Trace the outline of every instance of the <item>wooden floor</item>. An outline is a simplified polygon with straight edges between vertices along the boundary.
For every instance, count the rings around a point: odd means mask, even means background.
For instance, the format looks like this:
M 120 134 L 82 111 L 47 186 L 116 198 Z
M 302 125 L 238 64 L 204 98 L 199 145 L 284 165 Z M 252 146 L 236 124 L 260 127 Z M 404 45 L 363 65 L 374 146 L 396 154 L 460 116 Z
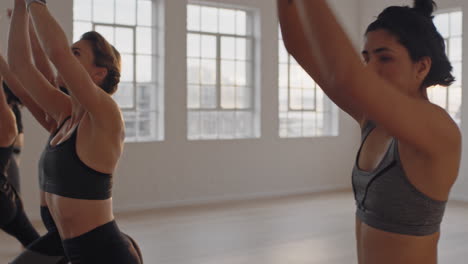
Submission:
M 221 204 L 156 210 L 129 214 L 121 214 L 116 217 L 122 230 L 135 238 L 140 244 L 146 264 L 316 264 L 333 264 L 356 263 L 354 236 L 354 204 L 351 193 L 347 192 L 328 193 L 296 196 L 292 197 L 228 203 Z M 439 264 L 468 264 L 468 203 L 449 202 L 443 226 L 439 252 Z M 6 263 L 20 251 L 19 243 L 2 233 L 0 237 L 0 263 Z

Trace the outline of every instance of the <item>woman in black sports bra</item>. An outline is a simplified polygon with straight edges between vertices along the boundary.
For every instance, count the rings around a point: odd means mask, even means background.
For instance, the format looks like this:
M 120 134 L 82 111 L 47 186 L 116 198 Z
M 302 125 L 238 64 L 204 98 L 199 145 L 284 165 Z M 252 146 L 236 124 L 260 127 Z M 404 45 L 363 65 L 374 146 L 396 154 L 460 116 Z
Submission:
M 457 125 L 445 110 L 428 101 L 426 89 L 434 85 L 448 86 L 455 80 L 451 73 L 452 68 L 445 53 L 444 41 L 433 24 L 432 15 L 435 5 L 432 0 L 414 0 L 414 7 L 396 6 L 386 8 L 366 30 L 366 40 L 361 60 L 325 0 L 278 0 L 279 18 L 286 48 L 332 100 L 343 110 L 356 120 L 362 130 L 362 143 L 352 175 L 352 180 L 356 203 L 356 233 L 358 260 L 360 264 L 392 264 L 396 263 L 437 264 L 437 247 L 440 234 L 440 227 L 450 190 L 458 175 L 461 153 L 461 134 Z
M 45 199 L 61 238 L 67 256 L 72 263 L 108 263 L 137 264 L 142 263 L 141 255 L 135 242 L 129 237 L 120 232 L 114 220 L 111 195 L 112 175 L 123 150 L 124 126 L 120 109 L 111 96 L 116 91 L 120 76 L 120 55 L 102 36 L 95 32 L 88 32 L 69 49 L 65 34 L 49 12 L 44 1 L 32 1 L 16 0 L 10 32 L 10 43 L 14 43 L 16 50 L 9 53 L 10 65 L 30 94 L 38 104 L 59 126 L 51 136 L 41 158 L 40 167 L 40 187 L 45 193 Z M 27 32 L 28 19 L 27 8 L 33 21 L 38 37 L 49 58 L 57 70 L 60 77 L 57 84 L 66 88 L 70 92 L 69 97 L 51 85 L 37 70 L 32 64 L 28 45 Z

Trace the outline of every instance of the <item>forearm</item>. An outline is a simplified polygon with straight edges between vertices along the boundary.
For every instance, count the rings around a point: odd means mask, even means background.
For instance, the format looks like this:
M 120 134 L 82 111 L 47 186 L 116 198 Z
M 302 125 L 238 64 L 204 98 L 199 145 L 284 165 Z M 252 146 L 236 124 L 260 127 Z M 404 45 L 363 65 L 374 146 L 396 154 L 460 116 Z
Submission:
M 8 62 L 11 68 L 14 73 L 21 77 L 28 75 L 28 67 L 32 67 L 32 58 L 30 48 L 30 43 L 28 33 L 28 25 L 29 21 L 28 16 L 26 11 L 26 7 L 23 1 L 16 0 L 15 3 L 14 8 L 11 19 L 8 42 Z
M 29 12 L 33 20 L 36 32 L 41 44 L 45 52 L 57 69 L 59 69 L 58 65 L 56 65 L 60 63 L 60 57 L 65 53 L 71 53 L 68 41 L 65 33 L 58 23 L 50 13 L 46 6 L 38 3 L 33 2 L 29 7 Z
M 289 54 L 293 57 L 314 80 L 319 86 L 323 86 L 323 83 L 317 62 L 309 50 L 309 46 L 307 43 L 306 35 L 300 20 L 295 3 L 288 0 L 277 0 L 278 8 L 278 17 L 284 45 Z
M 51 64 L 47 56 L 42 48 L 38 38 L 37 37 L 34 27 L 32 24 L 32 21 L 30 21 L 29 26 L 29 35 L 31 43 L 32 55 L 33 55 L 34 63 L 36 67 L 44 76 L 50 83 L 55 83 L 55 75 Z
M 4 78 L 5 82 L 13 93 L 20 99 L 23 104 L 32 114 L 35 118 L 46 130 L 50 131 L 50 128 L 56 124 L 52 121 L 53 122 L 48 122 L 45 117 L 47 117 L 45 113 L 32 98 L 29 93 L 25 90 L 23 86 L 16 77 L 10 70 L 4 58 L 0 54 L 0 73 Z
M 315 59 L 322 78 L 324 83 L 328 87 L 341 87 L 342 90 L 345 87 L 352 88 L 353 78 L 364 71 L 364 66 L 361 61 L 350 40 L 338 22 L 325 0 L 293 0 L 297 7 L 297 11 L 301 20 L 310 52 Z

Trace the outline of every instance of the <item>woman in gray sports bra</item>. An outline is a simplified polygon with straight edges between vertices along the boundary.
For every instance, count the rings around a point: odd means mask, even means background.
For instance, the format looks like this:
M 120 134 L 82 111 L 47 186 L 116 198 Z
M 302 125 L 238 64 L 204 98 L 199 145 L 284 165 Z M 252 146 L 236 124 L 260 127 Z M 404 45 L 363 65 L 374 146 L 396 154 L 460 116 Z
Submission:
M 387 7 L 366 30 L 362 61 L 332 13 L 325 0 L 278 0 L 279 17 L 284 40 L 287 49 L 333 101 L 360 124 L 362 135 L 361 144 L 352 173 L 352 181 L 356 204 L 356 238 L 359 264 L 392 264 L 396 263 L 427 264 L 437 264 L 437 247 L 440 234 L 440 227 L 450 190 L 457 177 L 460 164 L 461 148 L 461 135 L 457 125 L 445 110 L 429 102 L 426 89 L 432 85 L 450 86 L 453 82 L 452 67 L 445 53 L 444 40 L 433 24 L 432 15 L 436 3 L 430 0 L 415 0 L 414 7 L 402 6 Z

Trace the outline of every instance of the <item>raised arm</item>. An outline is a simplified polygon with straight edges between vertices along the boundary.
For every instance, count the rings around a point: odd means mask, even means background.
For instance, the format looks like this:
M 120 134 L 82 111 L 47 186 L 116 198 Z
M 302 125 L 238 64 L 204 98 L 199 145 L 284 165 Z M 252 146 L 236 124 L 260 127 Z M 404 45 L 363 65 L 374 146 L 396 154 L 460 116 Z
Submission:
M 24 88 L 22 84 L 10 70 L 9 67 L 3 57 L 0 54 L 0 73 L 4 78 L 5 82 L 11 90 L 21 101 L 31 113 L 35 118 L 47 131 L 52 132 L 56 126 L 56 122 L 53 120 L 47 120 L 46 114 L 40 106 L 33 100 L 29 94 Z
M 36 67 L 44 76 L 51 84 L 55 85 L 55 74 L 51 64 L 40 44 L 31 21 L 30 20 L 29 27 L 29 35 L 31 43 L 32 55 L 33 55 L 34 63 Z M 12 14 L 13 10 L 8 8 L 7 12 L 7 16 L 11 19 Z
M 339 107 L 350 115 L 359 123 L 361 123 L 363 116 L 358 104 L 352 100 L 348 100 L 342 91 L 343 87 L 324 87 L 328 84 L 323 81 L 326 77 L 322 71 L 320 71 L 321 67 L 320 63 L 313 55 L 310 51 L 303 26 L 300 20 L 296 4 L 294 1 L 278 0 L 278 15 L 284 43 L 286 49 L 323 90 L 332 101 L 336 103 Z
M 444 110 L 424 100 L 410 97 L 404 94 L 391 84 L 378 76 L 370 67 L 365 67 L 351 43 L 337 21 L 325 0 L 293 0 L 296 4 L 300 19 L 303 26 L 308 45 L 307 49 L 318 65 L 318 74 L 322 78 L 324 90 L 339 90 L 348 100 L 356 102 L 367 116 L 384 127 L 394 136 L 431 157 L 449 153 L 459 148 L 461 140 L 459 129 Z
M 0 89 L 0 147 L 8 147 L 12 145 L 17 135 L 16 121 L 14 114 L 8 105 L 5 96 L 3 89 Z M 2 77 L 0 74 L 0 84 L 2 81 Z
M 8 60 L 11 70 L 17 77 L 28 92 L 37 104 L 44 112 L 58 123 L 61 123 L 66 117 L 70 115 L 71 109 L 71 103 L 69 98 L 64 94 L 53 86 L 37 69 L 32 63 L 32 59 L 28 29 L 29 24 L 29 20 L 25 4 L 23 0 L 15 0 L 15 4 L 11 20 L 8 45 Z
M 108 94 L 95 84 L 89 73 L 74 55 L 68 45 L 68 42 L 64 31 L 50 13 L 45 4 L 36 2 L 32 2 L 29 7 L 29 11 L 34 23 L 36 31 L 43 48 L 65 83 L 67 87 L 82 106 L 89 112 L 96 124 L 108 128 L 110 123 L 115 124 L 115 120 L 121 121 L 121 118 L 118 106 Z M 107 69 L 103 69 L 102 75 L 107 75 Z
M 51 84 L 55 86 L 56 78 L 53 68 L 47 56 L 41 46 L 31 21 L 30 20 L 29 27 L 29 35 L 31 43 L 32 55 L 33 55 L 34 63 L 36 67 Z

